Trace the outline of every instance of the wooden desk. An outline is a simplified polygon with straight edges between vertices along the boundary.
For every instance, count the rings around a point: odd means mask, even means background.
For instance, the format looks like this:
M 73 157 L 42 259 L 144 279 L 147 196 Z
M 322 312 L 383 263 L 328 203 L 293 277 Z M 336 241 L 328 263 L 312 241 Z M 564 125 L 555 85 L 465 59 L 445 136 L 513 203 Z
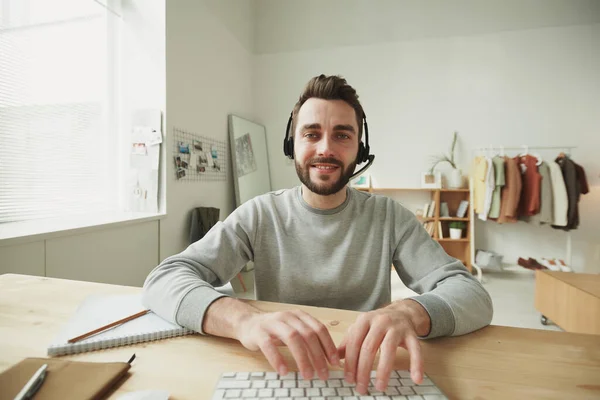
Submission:
M 536 271 L 535 308 L 543 315 L 568 332 L 583 333 L 600 335 L 600 275 L 550 271 Z
M 422 341 L 425 360 L 425 371 L 451 399 L 583 399 L 600 398 L 600 341 L 597 336 L 560 332 L 492 326 L 465 336 Z M 258 371 L 271 369 L 261 354 L 248 351 L 236 341 L 213 337 L 196 335 L 70 356 L 71 360 L 100 361 L 125 361 L 135 352 L 137 357 L 127 378 L 113 394 L 112 398 L 129 391 L 155 389 L 169 390 L 172 399 L 210 399 L 220 373 L 226 371 Z M 123 294 L 140 292 L 139 288 L 9 274 L 0 276 L 0 372 L 26 357 L 45 357 L 47 345 L 87 295 L 100 293 Z M 300 307 L 327 324 L 336 343 L 340 342 L 347 328 L 357 316 L 357 312 L 311 307 Z M 256 306 L 264 310 L 282 310 L 299 306 L 254 301 Z M 399 349 L 395 369 L 408 369 L 408 357 L 404 349 Z

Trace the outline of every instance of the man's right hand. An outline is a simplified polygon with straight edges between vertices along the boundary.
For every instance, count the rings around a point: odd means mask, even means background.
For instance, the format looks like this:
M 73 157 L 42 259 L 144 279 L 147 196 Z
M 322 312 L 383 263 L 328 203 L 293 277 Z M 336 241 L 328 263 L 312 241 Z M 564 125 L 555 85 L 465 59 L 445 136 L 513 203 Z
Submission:
M 324 380 L 328 378 L 328 362 L 339 367 L 340 363 L 335 345 L 326 326 L 305 312 L 298 310 L 268 313 L 257 312 L 249 313 L 240 319 L 236 328 L 235 337 L 249 350 L 256 351 L 261 350 L 273 368 L 281 375 L 285 375 L 290 371 L 277 347 L 283 344 L 288 347 L 304 379 L 312 379 L 315 371 L 320 379 Z

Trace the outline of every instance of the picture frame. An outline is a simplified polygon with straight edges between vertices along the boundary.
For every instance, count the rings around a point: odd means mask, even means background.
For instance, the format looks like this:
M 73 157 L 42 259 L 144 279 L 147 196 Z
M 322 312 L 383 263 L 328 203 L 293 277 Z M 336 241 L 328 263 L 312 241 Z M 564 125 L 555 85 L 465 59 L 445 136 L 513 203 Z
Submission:
M 427 172 L 423 172 L 421 175 L 421 188 L 439 189 L 443 188 L 442 187 L 442 179 L 441 172 L 435 172 L 431 173 Z

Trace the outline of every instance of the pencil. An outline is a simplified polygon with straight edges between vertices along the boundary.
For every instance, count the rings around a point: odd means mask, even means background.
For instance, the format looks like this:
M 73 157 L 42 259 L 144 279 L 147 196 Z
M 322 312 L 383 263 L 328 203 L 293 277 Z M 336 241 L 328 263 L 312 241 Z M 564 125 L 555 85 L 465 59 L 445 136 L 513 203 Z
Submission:
M 74 343 L 84 339 L 88 337 L 113 327 L 124 323 L 137 318 L 146 314 L 151 310 L 144 310 L 137 313 L 106 325 L 76 337 L 68 340 L 68 343 Z

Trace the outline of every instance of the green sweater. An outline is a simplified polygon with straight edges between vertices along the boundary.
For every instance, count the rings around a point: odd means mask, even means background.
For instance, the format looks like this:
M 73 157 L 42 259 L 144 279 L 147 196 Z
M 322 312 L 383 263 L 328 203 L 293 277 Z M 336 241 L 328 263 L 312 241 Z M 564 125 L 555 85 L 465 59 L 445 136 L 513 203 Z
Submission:
M 204 315 L 211 303 L 224 295 L 213 289 L 232 280 L 248 261 L 254 261 L 256 299 L 260 300 L 361 311 L 375 310 L 391 302 L 391 285 L 390 266 L 394 266 L 401 280 L 419 296 L 411 298 L 423 306 L 430 315 L 432 325 L 429 337 L 464 334 L 488 325 L 492 317 L 492 302 L 487 292 L 459 261 L 447 255 L 440 245 L 432 239 L 412 213 L 390 198 L 369 194 L 348 188 L 346 201 L 336 209 L 324 210 L 312 208 L 303 200 L 300 186 L 259 196 L 244 203 L 224 221 L 217 224 L 200 240 L 192 244 L 182 253 L 167 258 L 149 274 L 144 285 L 143 300 L 146 306 L 165 319 L 201 333 Z

